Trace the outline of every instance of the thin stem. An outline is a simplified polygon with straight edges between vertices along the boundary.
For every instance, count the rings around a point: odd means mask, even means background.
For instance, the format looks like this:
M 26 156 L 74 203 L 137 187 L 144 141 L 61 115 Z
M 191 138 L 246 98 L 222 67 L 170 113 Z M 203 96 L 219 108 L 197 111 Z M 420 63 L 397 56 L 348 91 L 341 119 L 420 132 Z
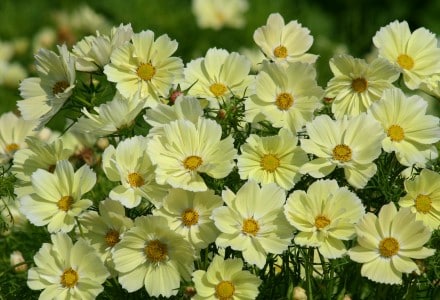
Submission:
M 306 278 L 308 294 L 308 298 L 309 300 L 313 300 L 312 283 L 313 261 L 314 263 L 314 248 L 312 247 L 311 246 L 308 250 L 306 258 L 306 266 L 305 264 L 306 270 Z

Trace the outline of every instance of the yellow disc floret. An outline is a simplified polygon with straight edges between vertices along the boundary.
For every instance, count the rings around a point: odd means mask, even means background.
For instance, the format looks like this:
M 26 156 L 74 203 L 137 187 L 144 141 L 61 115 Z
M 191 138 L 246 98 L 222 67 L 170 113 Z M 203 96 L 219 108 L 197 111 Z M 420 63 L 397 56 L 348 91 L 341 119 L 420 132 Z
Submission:
M 70 288 L 74 287 L 77 283 L 79 279 L 78 273 L 74 270 L 72 268 L 68 268 L 70 269 L 65 270 L 61 276 L 60 282 L 62 286 L 66 288 Z
M 139 77 L 140 78 L 145 81 L 148 81 L 152 79 L 156 73 L 156 68 L 150 63 L 141 63 L 139 67 L 137 68 L 136 72 Z
M 379 252 L 383 257 L 387 257 L 387 258 L 397 254 L 400 248 L 398 241 L 395 238 L 389 237 L 381 240 L 379 244 Z
M 333 150 L 333 158 L 341 162 L 347 162 L 351 160 L 352 156 L 352 152 L 349 146 L 348 146 L 344 144 L 338 144 Z
M 235 291 L 235 287 L 233 283 L 230 281 L 222 281 L 216 285 L 215 290 L 215 296 L 217 299 L 224 300 L 231 300 L 233 296 Z

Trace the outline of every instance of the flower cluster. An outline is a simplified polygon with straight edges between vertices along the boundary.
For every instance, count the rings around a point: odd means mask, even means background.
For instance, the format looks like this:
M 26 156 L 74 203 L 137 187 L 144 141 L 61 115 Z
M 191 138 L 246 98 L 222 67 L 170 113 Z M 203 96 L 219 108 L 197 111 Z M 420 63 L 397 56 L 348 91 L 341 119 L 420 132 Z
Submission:
M 152 297 L 184 295 L 198 299 L 238 299 L 271 298 L 267 292 L 277 280 L 308 284 L 308 295 L 312 293 L 314 276 L 325 278 L 346 272 L 334 262 L 352 266 L 362 264 L 360 275 L 374 282 L 400 285 L 421 273 L 417 263 L 436 253 L 427 244 L 440 225 L 440 182 L 438 155 L 440 136 L 439 118 L 429 113 L 426 100 L 413 92 L 428 89 L 440 74 L 440 52 L 433 34 L 422 27 L 411 33 L 407 23 L 395 21 L 379 30 L 372 40 L 379 56 L 368 62 L 345 53 L 337 55 L 328 62 L 334 75 L 325 88 L 318 86 L 315 63 L 319 56 L 308 52 L 313 44 L 313 37 L 308 29 L 296 21 L 286 22 L 280 14 L 272 13 L 264 26 L 256 29 L 253 38 L 264 55 L 259 71 L 254 74 L 249 57 L 213 47 L 203 56 L 186 63 L 175 55 L 179 43 L 165 34 L 158 36 L 150 29 L 135 33 L 130 24 L 112 28 L 108 36 L 101 33 L 86 37 L 70 48 L 66 45 L 58 46 L 58 53 L 42 48 L 36 54 L 36 76 L 21 81 L 19 107 L 21 118 L 9 113 L 0 116 L 0 159 L 18 177 L 15 191 L 18 209 L 33 225 L 46 228 L 51 235 L 51 243 L 44 243 L 34 258 L 35 264 L 28 272 L 28 287 L 41 291 L 40 299 L 92 299 L 102 292 L 107 278 L 131 294 L 143 289 Z M 47 122 L 62 110 L 73 120 L 61 137 L 54 132 L 42 139 Z M 199 20 L 206 26 L 216 20 Z M 196 11 L 203 1 L 194 1 Z

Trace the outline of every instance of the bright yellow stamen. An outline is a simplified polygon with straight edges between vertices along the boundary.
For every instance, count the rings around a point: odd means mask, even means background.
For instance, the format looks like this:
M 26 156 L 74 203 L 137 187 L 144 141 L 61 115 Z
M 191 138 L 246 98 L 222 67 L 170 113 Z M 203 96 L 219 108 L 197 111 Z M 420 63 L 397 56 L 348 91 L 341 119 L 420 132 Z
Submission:
M 286 58 L 288 54 L 287 48 L 281 45 L 275 48 L 273 52 L 274 56 L 278 58 Z
M 292 95 L 288 93 L 280 93 L 277 97 L 275 103 L 279 110 L 287 110 L 293 105 L 294 101 L 294 99 Z
M 329 225 L 331 222 L 326 216 L 320 215 L 315 218 L 315 224 L 316 228 L 321 229 Z
M 128 176 L 128 181 L 131 187 L 140 187 L 144 185 L 145 183 L 143 178 L 138 173 L 134 172 L 135 173 L 130 173 Z
M 388 129 L 387 134 L 390 138 L 392 141 L 399 142 L 404 139 L 404 132 L 402 128 L 398 125 L 391 125 Z
M 203 162 L 202 158 L 198 156 L 189 156 L 184 160 L 183 164 L 186 169 L 193 171 L 197 169 Z
M 243 221 L 242 230 L 244 233 L 255 236 L 258 232 L 260 228 L 258 223 L 255 219 L 251 218 L 247 219 L 246 219 Z
M 146 81 L 148 81 L 152 79 L 156 73 L 156 68 L 150 63 L 141 63 L 139 67 L 138 67 L 136 71 L 138 76 L 143 80 Z
M 7 144 L 5 148 L 6 152 L 11 153 L 16 151 L 20 148 L 18 144 L 14 143 L 10 143 L 12 144 Z
M 119 233 L 118 231 L 113 229 L 109 229 L 106 234 L 104 238 L 107 245 L 107 246 L 112 247 L 117 244 L 120 240 Z
M 216 285 L 215 290 L 215 297 L 221 300 L 229 300 L 233 299 L 232 296 L 233 296 L 235 291 L 235 287 L 233 283 L 230 281 L 222 281 Z
M 366 79 L 362 78 L 357 78 L 352 80 L 352 85 L 351 83 L 352 88 L 355 92 L 360 93 L 364 92 L 367 88 L 368 87 L 368 83 L 367 83 Z
M 168 252 L 167 249 L 167 245 L 162 243 L 158 240 L 153 240 L 149 242 L 148 242 L 147 246 L 143 249 L 147 257 L 150 261 L 155 263 L 164 261 L 166 258 Z
M 431 204 L 432 202 L 431 198 L 427 195 L 420 194 L 416 197 L 415 202 L 415 207 L 418 212 L 425 214 L 429 212 L 431 210 L 432 206 Z
M 199 215 L 197 211 L 196 211 L 192 208 L 187 208 L 182 214 L 182 222 L 185 226 L 189 227 L 198 223 L 199 217 Z
M 70 288 L 74 287 L 77 283 L 79 279 L 78 273 L 74 270 L 72 268 L 68 268 L 70 269 L 65 270 L 61 276 L 61 278 L 60 282 L 62 286 L 66 288 Z
M 260 165 L 264 170 L 272 173 L 273 172 L 280 166 L 280 160 L 275 156 L 271 154 L 266 154 L 261 158 Z
M 69 196 L 63 196 L 57 203 L 58 208 L 63 211 L 67 212 L 71 207 L 74 201 L 73 197 Z
M 348 146 L 344 144 L 338 144 L 333 150 L 333 158 L 341 162 L 346 162 L 351 160 L 352 156 L 352 152 L 349 146 Z
M 69 87 L 69 83 L 66 81 L 59 81 L 57 82 L 56 82 L 52 89 L 53 94 L 56 95 L 63 92 Z
M 411 57 L 406 54 L 400 54 L 397 59 L 397 62 L 403 69 L 410 70 L 414 67 L 414 61 Z
M 399 244 L 397 240 L 391 237 L 387 237 L 389 238 L 385 238 L 379 242 L 379 251 L 382 257 L 390 257 L 397 254 L 400 248 Z
M 224 84 L 220 83 L 213 83 L 209 88 L 210 91 L 217 97 L 223 96 L 226 92 L 227 91 L 227 87 Z

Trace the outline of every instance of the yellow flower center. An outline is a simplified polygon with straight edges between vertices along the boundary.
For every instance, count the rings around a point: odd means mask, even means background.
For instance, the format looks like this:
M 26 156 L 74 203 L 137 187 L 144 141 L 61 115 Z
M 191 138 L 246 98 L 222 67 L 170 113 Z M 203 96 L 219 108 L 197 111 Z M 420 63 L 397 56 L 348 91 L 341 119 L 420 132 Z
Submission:
M 63 92 L 69 87 L 69 83 L 66 81 L 59 81 L 57 82 L 56 82 L 52 89 L 53 94 L 56 95 Z
M 63 287 L 67 288 L 71 288 L 75 286 L 78 281 L 79 277 L 77 272 L 71 268 L 68 268 L 70 269 L 65 270 L 61 276 L 61 278 L 60 282 Z
M 275 103 L 279 110 L 287 110 L 293 105 L 294 101 L 294 99 L 292 95 L 288 93 L 280 93 L 277 97 Z
M 167 246 L 159 241 L 160 240 L 152 240 L 151 242 L 150 240 L 144 250 L 147 257 L 150 261 L 155 263 L 164 261 L 166 258 L 168 252 L 167 250 Z
M 215 290 L 215 296 L 217 299 L 224 300 L 229 300 L 233 299 L 232 296 L 233 296 L 235 291 L 235 287 L 233 283 L 229 281 L 222 281 L 216 285 Z
M 13 143 L 6 145 L 5 149 L 7 151 L 5 152 L 11 153 L 17 151 L 19 149 L 19 145 L 15 143 Z
M 140 187 L 144 185 L 144 179 L 138 173 L 134 172 L 135 173 L 130 173 L 128 176 L 128 181 L 131 187 Z
M 224 84 L 220 83 L 213 83 L 209 88 L 210 91 L 217 97 L 223 96 L 226 92 L 227 91 L 227 87 Z
M 367 88 L 368 84 L 366 80 L 363 78 L 357 78 L 352 80 L 352 85 L 351 83 L 352 88 L 355 92 L 360 93 L 364 92 Z
M 280 166 L 280 160 L 275 156 L 271 154 L 266 154 L 261 158 L 260 165 L 264 170 L 272 173 L 273 172 Z
M 315 218 L 315 224 L 316 228 L 321 229 L 329 225 L 331 222 L 326 216 L 320 215 Z
M 351 160 L 352 156 L 352 152 L 349 146 L 348 146 L 344 144 L 338 144 L 333 150 L 333 158 L 341 162 L 346 162 Z
M 402 128 L 398 125 L 391 125 L 388 129 L 387 134 L 390 138 L 392 141 L 399 142 L 404 139 L 404 132 Z
M 251 218 L 247 219 L 246 218 L 243 222 L 242 228 L 242 232 L 255 236 L 258 232 L 260 228 L 258 223 L 255 219 Z
M 118 231 L 113 229 L 109 229 L 106 234 L 104 239 L 107 245 L 107 246 L 112 247 L 117 244 L 120 240 L 119 236 L 119 232 Z
M 416 198 L 415 202 L 415 206 L 417 211 L 424 214 L 428 213 L 431 209 L 432 206 L 431 205 L 432 201 L 430 197 L 427 195 L 419 194 Z
M 73 197 L 69 196 L 63 196 L 57 203 L 58 208 L 63 211 L 67 212 L 71 207 L 74 201 Z
M 379 251 L 382 257 L 390 257 L 398 253 L 398 252 L 400 248 L 399 244 L 397 240 L 391 237 L 389 237 L 381 240 L 379 244 Z
M 184 160 L 183 164 L 186 169 L 193 171 L 197 169 L 203 162 L 202 158 L 198 156 L 189 156 Z
M 137 70 L 136 70 L 138 77 L 145 81 L 148 81 L 152 79 L 156 73 L 156 68 L 150 63 L 141 63 Z
M 410 70 L 414 67 L 414 61 L 411 57 L 406 54 L 400 54 L 397 59 L 397 62 L 403 69 Z
M 288 54 L 287 48 L 281 45 L 275 48 L 273 52 L 274 56 L 278 58 L 286 58 Z
M 199 217 L 199 215 L 197 211 L 196 211 L 192 208 L 187 208 L 182 214 L 182 222 L 185 226 L 189 227 L 198 223 Z

